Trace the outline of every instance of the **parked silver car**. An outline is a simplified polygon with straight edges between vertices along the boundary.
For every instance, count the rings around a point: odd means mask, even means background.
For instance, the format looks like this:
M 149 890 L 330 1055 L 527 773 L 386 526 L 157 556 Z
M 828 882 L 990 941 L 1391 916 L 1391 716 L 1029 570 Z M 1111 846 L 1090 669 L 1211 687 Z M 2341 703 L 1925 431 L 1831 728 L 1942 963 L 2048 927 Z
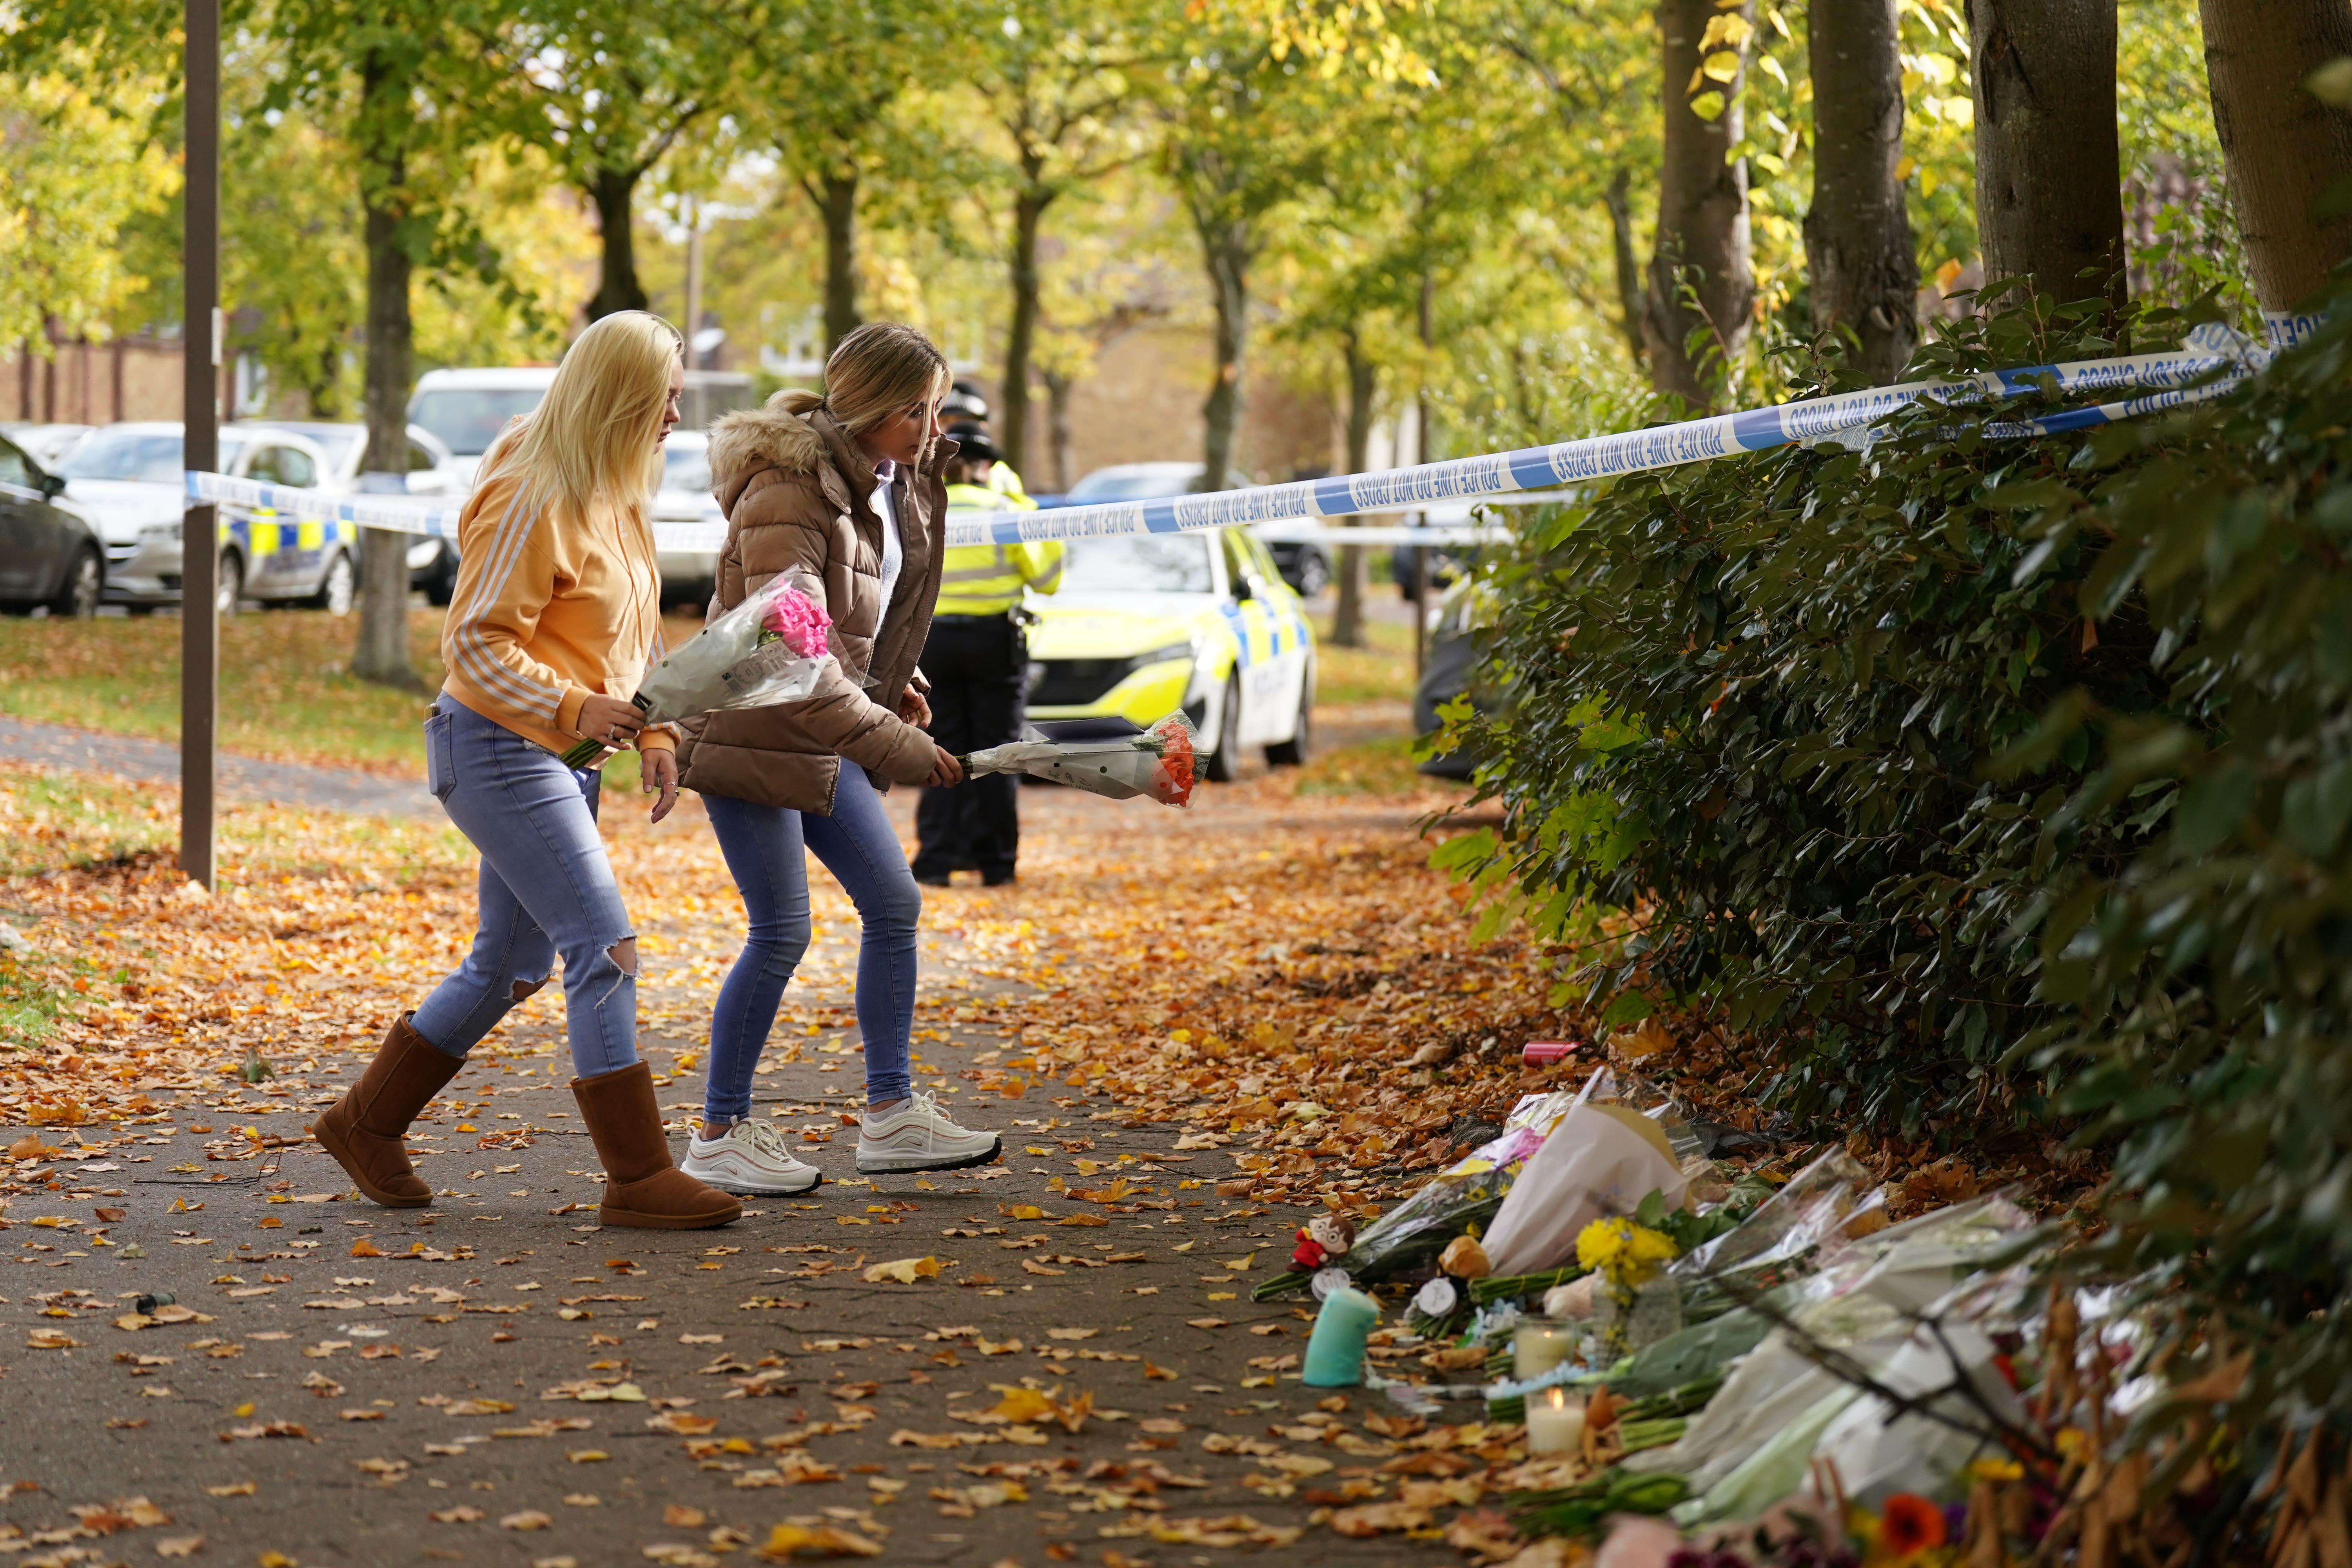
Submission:
M 96 427 L 83 423 L 0 422 L 0 433 L 46 470 L 53 473 L 66 456 L 90 435 Z
M 725 537 L 726 519 L 711 493 L 707 433 L 680 428 L 671 432 L 665 444 L 665 468 L 651 510 L 657 531 L 670 533 L 672 542 L 656 551 L 664 605 L 705 606 L 714 591 L 717 560 Z M 691 542 L 677 537 L 690 529 L 695 531 Z

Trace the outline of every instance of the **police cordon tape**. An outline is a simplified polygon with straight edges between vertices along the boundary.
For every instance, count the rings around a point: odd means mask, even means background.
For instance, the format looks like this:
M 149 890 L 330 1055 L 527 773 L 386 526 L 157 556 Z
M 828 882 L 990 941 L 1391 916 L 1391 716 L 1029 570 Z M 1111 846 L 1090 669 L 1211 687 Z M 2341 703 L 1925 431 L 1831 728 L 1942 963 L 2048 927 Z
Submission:
M 225 504 L 289 518 L 341 521 L 384 531 L 456 540 L 462 509 L 440 501 L 377 493 L 343 496 L 198 471 L 184 474 L 186 498 L 190 504 Z M 716 551 L 723 545 L 727 526 L 723 520 L 684 521 L 656 520 L 653 527 L 657 549 L 667 551 Z
M 2126 387 L 2160 389 L 2126 399 L 1988 426 L 1987 435 L 2008 437 L 2076 430 L 2214 395 L 2266 364 L 2270 352 L 2225 326 L 2194 327 L 2180 350 L 1994 372 L 1969 377 L 1901 384 L 1630 432 L 1364 474 L 1139 501 L 1006 514 L 950 525 L 950 546 L 1171 532 L 1388 512 L 1580 483 L 1802 442 L 1851 437 L 1927 397 L 1958 405 L 2045 389 L 2063 394 Z M 1330 541 L 1350 543 L 1352 531 L 1332 531 Z M 2291 324 L 2273 337 L 2293 342 Z
M 1177 532 L 1229 526 L 1288 523 L 1292 537 L 1307 520 L 1413 510 L 1436 503 L 1501 498 L 1800 443 L 1845 439 L 1927 398 L 1959 405 L 2042 390 L 2061 395 L 2124 388 L 2152 389 L 2126 398 L 1987 426 L 1990 437 L 2012 438 L 2087 428 L 2218 395 L 2266 364 L 2273 351 L 2224 326 L 2210 323 L 2192 328 L 2179 350 L 1985 373 L 1973 376 L 1908 383 L 1540 447 L 1361 474 L 1137 501 L 1017 512 L 976 512 L 949 521 L 946 543 L 954 546 Z M 458 511 L 382 494 L 345 498 L 192 470 L 184 477 L 191 503 L 219 502 L 412 533 L 455 537 Z M 724 542 L 721 522 L 656 522 L 656 547 L 667 550 L 717 550 Z M 2316 319 L 2297 316 L 2265 322 L 2273 347 L 2291 344 L 2313 329 Z M 1333 530 L 1333 542 L 1370 542 L 1360 531 Z

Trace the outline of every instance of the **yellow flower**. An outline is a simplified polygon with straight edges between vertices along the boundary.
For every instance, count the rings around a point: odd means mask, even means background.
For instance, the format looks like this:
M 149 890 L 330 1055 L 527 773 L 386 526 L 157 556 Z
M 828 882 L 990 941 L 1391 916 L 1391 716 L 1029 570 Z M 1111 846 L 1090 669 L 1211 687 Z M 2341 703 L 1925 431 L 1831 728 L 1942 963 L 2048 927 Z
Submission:
M 1621 1288 L 1643 1283 L 1657 1272 L 1657 1266 L 1679 1255 L 1673 1240 L 1663 1233 L 1642 1226 L 1627 1217 L 1595 1220 L 1580 1233 L 1576 1246 L 1579 1265 L 1599 1273 Z
M 1617 1219 L 1599 1219 L 1591 1222 L 1580 1232 L 1576 1244 L 1577 1258 L 1580 1266 L 1589 1270 L 1601 1270 L 1619 1257 L 1626 1244 L 1629 1222 Z

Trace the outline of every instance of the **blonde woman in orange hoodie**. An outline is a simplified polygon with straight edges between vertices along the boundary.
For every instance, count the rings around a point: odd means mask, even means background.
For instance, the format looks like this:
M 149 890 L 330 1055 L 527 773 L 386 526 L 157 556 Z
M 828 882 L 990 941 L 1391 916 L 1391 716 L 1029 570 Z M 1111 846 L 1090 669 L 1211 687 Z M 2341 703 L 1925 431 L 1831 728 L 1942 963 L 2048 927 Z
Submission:
M 428 785 L 479 853 L 479 926 L 470 952 L 414 1013 L 396 1020 L 366 1074 L 311 1130 L 365 1195 L 388 1207 L 424 1206 L 432 1197 L 404 1152 L 404 1130 L 459 1069 L 468 1050 L 517 1004 L 543 985 L 561 953 L 576 1100 L 608 1179 L 599 1215 L 604 1225 L 699 1229 L 736 1219 L 741 1203 L 673 1167 L 650 1076 L 635 1047 L 637 942 L 596 825 L 600 773 L 566 768 L 558 754 L 583 737 L 638 749 L 655 822 L 669 812 L 677 791 L 674 733 L 646 725 L 628 698 L 662 650 L 657 569 L 647 509 L 684 383 L 678 333 L 657 317 L 628 310 L 599 319 L 573 343 L 539 409 L 510 426 L 487 454 L 459 523 L 461 567 L 443 636 L 446 684 L 426 726 Z

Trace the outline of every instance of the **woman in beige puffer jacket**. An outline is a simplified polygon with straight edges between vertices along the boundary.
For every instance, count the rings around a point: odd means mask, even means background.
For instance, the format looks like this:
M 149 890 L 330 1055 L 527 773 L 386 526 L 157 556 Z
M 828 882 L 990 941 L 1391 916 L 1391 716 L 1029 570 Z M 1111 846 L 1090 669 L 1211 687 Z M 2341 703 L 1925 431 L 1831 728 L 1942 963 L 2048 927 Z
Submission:
M 825 396 L 792 390 L 715 425 L 709 447 L 715 494 L 730 523 L 710 613 L 720 614 L 783 572 L 803 571 L 823 582 L 838 664 L 812 697 L 797 703 L 709 714 L 685 721 L 677 753 L 682 785 L 699 791 L 750 919 L 745 944 L 717 998 L 702 1128 L 682 1168 L 710 1185 L 755 1194 L 796 1193 L 815 1185 L 820 1174 L 791 1155 L 773 1128 L 749 1119 L 751 1079 L 782 995 L 810 939 L 804 851 L 813 852 L 850 894 L 862 923 L 856 1002 L 866 1058 L 867 1101 L 856 1156 L 861 1172 L 959 1168 L 996 1159 L 999 1139 L 959 1127 L 912 1086 L 909 1069 L 920 896 L 878 796 L 892 784 L 954 785 L 961 775 L 956 761 L 923 733 L 929 716 L 917 667 L 942 578 L 943 466 L 958 448 L 938 436 L 938 404 L 949 382 L 944 356 L 913 328 L 877 322 L 848 334 L 827 361 Z

